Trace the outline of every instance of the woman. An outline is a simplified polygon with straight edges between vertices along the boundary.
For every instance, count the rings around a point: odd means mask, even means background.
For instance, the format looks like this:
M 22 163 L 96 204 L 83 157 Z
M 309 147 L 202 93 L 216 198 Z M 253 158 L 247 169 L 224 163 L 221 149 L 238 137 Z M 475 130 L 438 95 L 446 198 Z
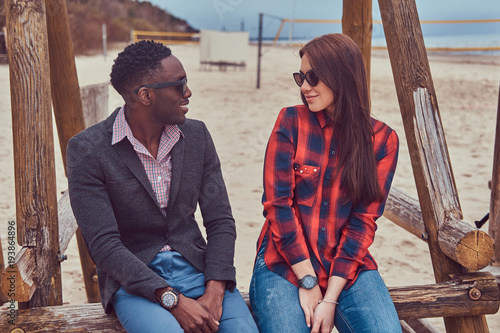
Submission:
M 300 72 L 292 74 L 300 89 L 303 105 L 281 109 L 268 143 L 264 166 L 264 192 L 263 199 L 265 222 L 258 241 L 258 250 L 250 290 L 252 310 L 261 332 L 330 332 L 335 324 L 338 332 L 402 332 L 398 317 L 387 289 L 377 270 L 377 264 L 367 249 L 373 242 L 376 226 L 375 221 L 382 213 L 396 167 L 398 152 L 398 138 L 396 133 L 384 123 L 371 118 L 365 70 L 361 54 L 356 44 L 346 35 L 330 34 L 313 39 L 300 50 L 301 63 Z

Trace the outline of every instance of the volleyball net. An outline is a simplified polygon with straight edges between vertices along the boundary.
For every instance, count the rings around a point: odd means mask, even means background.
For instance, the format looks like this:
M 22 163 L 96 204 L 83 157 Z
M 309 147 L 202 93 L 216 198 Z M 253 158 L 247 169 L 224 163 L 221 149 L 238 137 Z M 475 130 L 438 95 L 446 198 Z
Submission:
M 478 51 L 500 51 L 500 19 L 489 19 L 487 20 L 424 20 L 420 21 L 425 44 L 428 51 L 471 52 Z M 267 37 L 263 39 L 272 44 L 302 45 L 314 37 L 327 33 L 342 33 L 342 20 L 334 20 L 295 19 L 281 18 L 264 14 L 264 16 L 272 19 L 265 24 L 264 30 Z M 387 49 L 386 42 L 381 20 L 373 20 L 372 49 Z

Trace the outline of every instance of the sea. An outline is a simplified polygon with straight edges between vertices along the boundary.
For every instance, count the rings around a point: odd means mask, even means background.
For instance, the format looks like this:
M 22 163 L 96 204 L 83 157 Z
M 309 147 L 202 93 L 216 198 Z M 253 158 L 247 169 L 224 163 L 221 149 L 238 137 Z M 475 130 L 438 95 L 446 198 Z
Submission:
M 431 50 L 434 48 L 447 49 L 447 51 L 458 52 L 462 54 L 472 53 L 477 54 L 500 55 L 500 22 L 491 22 L 487 23 L 472 23 L 426 24 L 421 25 L 425 45 L 427 49 Z M 288 24 L 285 24 L 277 41 L 278 44 L 304 44 L 313 38 L 326 33 L 339 33 L 343 30 L 340 24 L 295 24 L 292 30 Z M 374 24 L 372 34 L 372 46 L 377 47 L 385 47 L 387 46 L 382 24 Z M 279 27 L 273 26 L 264 26 L 263 37 L 263 42 L 267 44 L 273 42 Z M 251 34 L 251 42 L 258 42 L 258 38 L 256 34 Z M 462 49 L 472 49 L 465 51 Z

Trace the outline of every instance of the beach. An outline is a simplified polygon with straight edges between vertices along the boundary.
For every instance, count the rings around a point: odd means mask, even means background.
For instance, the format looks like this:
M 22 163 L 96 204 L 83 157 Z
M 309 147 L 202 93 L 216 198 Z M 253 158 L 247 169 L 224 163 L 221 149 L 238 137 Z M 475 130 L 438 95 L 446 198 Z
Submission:
M 257 46 L 249 45 L 246 69 L 230 68 L 222 72 L 215 67 L 208 71 L 199 67 L 200 51 L 197 45 L 172 45 L 172 53 L 182 61 L 188 76 L 188 82 L 191 93 L 188 116 L 205 122 L 213 138 L 220 158 L 237 230 L 235 264 L 237 272 L 237 287 L 242 291 L 248 291 L 255 252 L 256 241 L 264 221 L 261 202 L 262 192 L 262 167 L 267 140 L 278 113 L 282 107 L 300 104 L 299 90 L 290 75 L 299 69 L 298 47 L 264 46 L 261 66 L 260 89 L 256 89 L 257 77 Z M 487 183 L 491 179 L 500 74 L 500 55 L 464 55 L 431 53 L 429 60 L 438 103 L 460 201 L 465 221 L 471 223 L 482 218 L 489 211 L 490 191 Z M 428 247 L 422 240 L 412 235 L 382 216 L 378 221 L 378 229 L 370 251 L 378 263 L 380 272 L 388 287 L 430 284 L 435 283 Z M 393 186 L 417 198 L 416 190 L 389 58 L 386 50 L 373 50 L 371 67 L 371 96 L 372 116 L 386 123 L 398 133 L 400 140 L 400 154 Z M 16 220 L 15 205 L 13 151 L 8 65 L 0 65 L 0 83 L 4 88 L 0 93 L 0 193 L 0 234 L 5 257 L 7 243 L 7 222 Z M 62 263 L 63 302 L 71 304 L 86 303 L 86 298 L 76 242 L 73 238 L 66 253 L 69 259 Z M 113 61 L 119 51 L 111 50 L 105 59 L 102 55 L 76 57 L 76 63 L 80 86 L 107 82 Z M 55 159 L 58 195 L 68 188 L 60 151 L 56 144 Z M 123 104 L 120 96 L 109 87 L 109 112 Z M 490 332 L 500 332 L 500 314 L 487 315 Z M 442 318 L 435 318 L 430 321 L 444 333 L 444 327 Z M 201 214 L 197 213 L 198 221 L 202 223 Z M 488 232 L 488 223 L 481 230 Z

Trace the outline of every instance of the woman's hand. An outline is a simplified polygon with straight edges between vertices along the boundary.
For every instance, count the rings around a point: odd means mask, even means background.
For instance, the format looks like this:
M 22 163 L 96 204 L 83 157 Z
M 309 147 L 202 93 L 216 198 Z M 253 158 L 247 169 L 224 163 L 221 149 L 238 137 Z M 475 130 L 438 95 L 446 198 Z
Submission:
M 324 302 L 318 304 L 314 312 L 314 323 L 312 328 L 311 333 L 329 333 L 332 331 L 334 324 L 334 320 L 336 304 Z
M 318 305 L 318 301 L 322 299 L 323 297 L 319 286 L 318 285 L 313 288 L 309 290 L 303 288 L 299 288 L 299 296 L 300 304 L 304 312 L 306 321 L 308 327 L 310 327 L 314 317 L 315 310 Z

